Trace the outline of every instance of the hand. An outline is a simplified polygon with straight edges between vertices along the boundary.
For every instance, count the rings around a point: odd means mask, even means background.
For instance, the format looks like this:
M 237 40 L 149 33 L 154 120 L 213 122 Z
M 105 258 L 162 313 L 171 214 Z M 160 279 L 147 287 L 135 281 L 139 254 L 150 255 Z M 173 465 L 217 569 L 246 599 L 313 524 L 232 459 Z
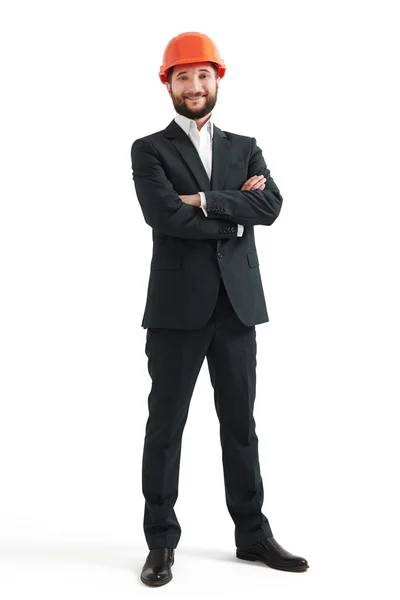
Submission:
M 179 198 L 184 202 L 193 206 L 200 207 L 201 205 L 201 201 L 200 194 L 196 193 L 198 194 L 190 195 L 178 195 Z
M 254 190 L 259 189 L 263 190 L 265 187 L 265 183 L 266 179 L 265 177 L 261 175 L 262 176 L 254 176 L 250 178 L 242 185 L 241 190 Z

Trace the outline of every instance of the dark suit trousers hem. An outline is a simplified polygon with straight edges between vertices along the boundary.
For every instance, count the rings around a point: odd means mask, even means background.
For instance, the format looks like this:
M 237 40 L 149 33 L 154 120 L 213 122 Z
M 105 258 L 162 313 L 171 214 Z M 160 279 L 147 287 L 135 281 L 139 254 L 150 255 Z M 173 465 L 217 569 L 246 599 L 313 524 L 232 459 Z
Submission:
M 264 493 L 258 454 L 258 441 L 253 413 L 256 390 L 256 326 L 246 326 L 238 318 L 231 304 L 221 278 L 219 293 L 214 311 L 206 325 L 201 329 L 185 330 L 154 328 L 147 328 L 146 352 L 152 385 L 148 400 L 149 413 L 143 449 L 142 486 L 145 502 L 143 527 L 149 549 L 159 546 L 177 548 L 181 534 L 181 529 L 173 507 L 177 499 L 182 436 L 195 384 L 205 358 L 207 359 L 211 382 L 214 390 L 214 402 L 219 421 L 226 503 L 230 515 L 235 525 L 235 545 L 244 548 L 272 534 L 268 520 L 262 512 Z

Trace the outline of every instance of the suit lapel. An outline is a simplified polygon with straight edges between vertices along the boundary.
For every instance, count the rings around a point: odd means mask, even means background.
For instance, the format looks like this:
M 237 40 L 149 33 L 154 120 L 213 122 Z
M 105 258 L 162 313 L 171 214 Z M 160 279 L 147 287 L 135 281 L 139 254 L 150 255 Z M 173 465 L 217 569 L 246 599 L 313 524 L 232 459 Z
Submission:
M 173 119 L 165 130 L 165 135 L 178 151 L 196 179 L 200 191 L 208 191 L 211 189 L 221 189 L 230 160 L 230 150 L 231 144 L 224 132 L 214 125 L 212 149 L 212 167 L 211 184 L 200 157 L 197 151 L 189 137 Z

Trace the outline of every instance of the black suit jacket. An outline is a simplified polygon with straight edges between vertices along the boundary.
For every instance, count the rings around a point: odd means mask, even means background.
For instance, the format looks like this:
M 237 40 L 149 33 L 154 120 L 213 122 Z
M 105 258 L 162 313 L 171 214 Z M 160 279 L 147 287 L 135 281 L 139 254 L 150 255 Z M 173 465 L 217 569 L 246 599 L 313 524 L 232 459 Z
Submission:
M 211 183 L 199 155 L 191 140 L 174 119 L 165 129 L 134 141 L 131 150 L 133 178 L 137 195 L 146 223 L 152 228 L 153 248 L 146 304 L 141 327 L 185 329 L 202 328 L 211 316 L 215 306 L 221 276 L 236 314 L 243 323 L 249 326 L 269 321 L 262 284 L 254 235 L 254 225 L 271 225 L 279 215 L 283 199 L 277 186 L 271 176 L 255 138 L 223 131 L 214 125 L 212 171 Z M 201 209 L 182 202 L 178 195 L 195 194 L 202 190 L 206 195 L 208 218 Z M 253 175 L 263 175 L 267 178 L 264 190 L 239 191 L 244 182 Z M 237 237 L 237 223 L 244 226 L 243 236 Z

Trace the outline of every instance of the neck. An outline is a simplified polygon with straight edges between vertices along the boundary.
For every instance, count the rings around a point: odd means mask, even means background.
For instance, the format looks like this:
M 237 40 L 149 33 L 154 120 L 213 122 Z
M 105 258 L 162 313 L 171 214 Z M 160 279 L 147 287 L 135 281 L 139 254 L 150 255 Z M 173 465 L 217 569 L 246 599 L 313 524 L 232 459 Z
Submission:
M 196 122 L 197 129 L 200 130 L 207 122 L 211 117 L 211 113 L 210 113 L 205 116 L 197 119 L 196 118 L 192 119 Z

